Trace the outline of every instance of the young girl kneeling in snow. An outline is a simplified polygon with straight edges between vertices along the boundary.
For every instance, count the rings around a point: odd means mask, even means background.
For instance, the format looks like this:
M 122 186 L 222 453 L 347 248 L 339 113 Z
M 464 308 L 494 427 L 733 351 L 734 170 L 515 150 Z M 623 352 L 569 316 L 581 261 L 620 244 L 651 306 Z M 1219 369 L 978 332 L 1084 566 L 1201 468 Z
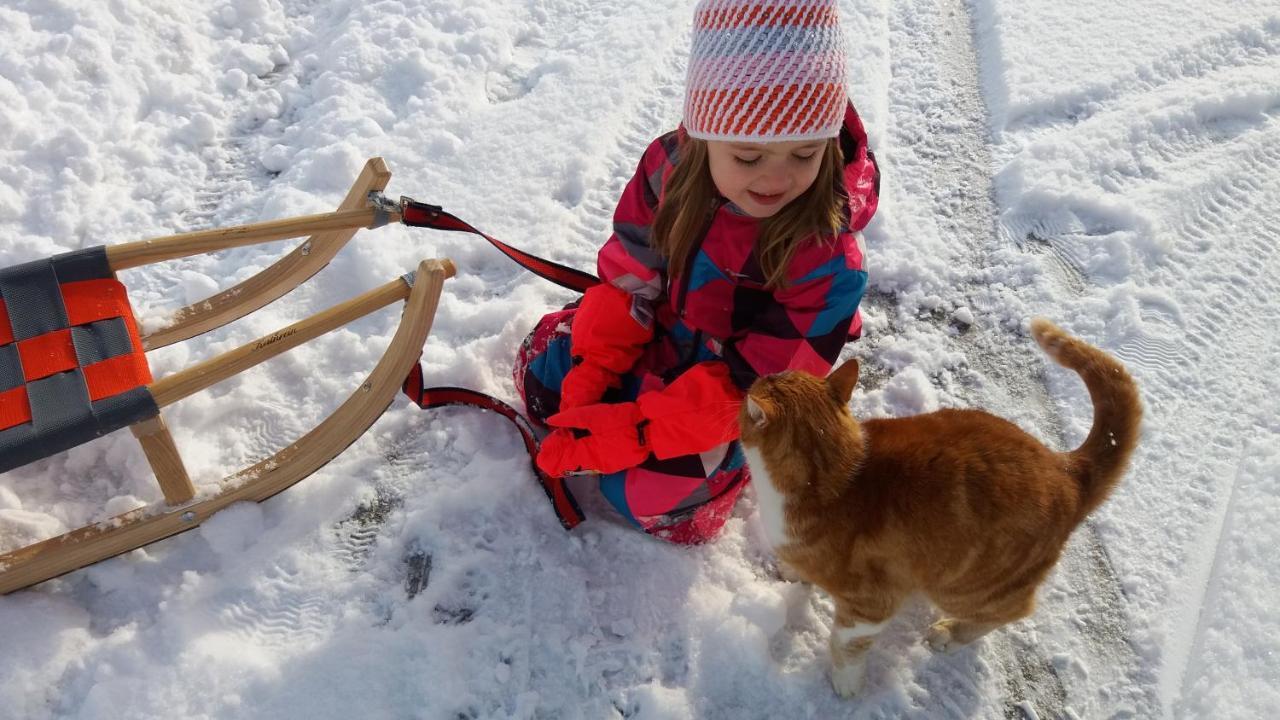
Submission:
M 844 41 L 834 0 L 704 0 L 696 7 L 683 125 L 649 145 L 614 214 L 614 233 L 597 255 L 601 284 L 588 290 L 578 305 L 545 316 L 519 349 L 514 378 L 532 418 L 552 426 L 536 461 L 552 477 L 580 471 L 598 471 L 603 494 L 629 522 L 656 536 L 683 544 L 710 540 L 725 522 L 748 476 L 737 435 L 737 411 L 745 390 L 757 377 L 796 368 L 826 375 L 848 339 L 861 331 L 858 307 L 867 281 L 857 235 L 875 213 L 878 173 L 861 124 L 846 95 Z

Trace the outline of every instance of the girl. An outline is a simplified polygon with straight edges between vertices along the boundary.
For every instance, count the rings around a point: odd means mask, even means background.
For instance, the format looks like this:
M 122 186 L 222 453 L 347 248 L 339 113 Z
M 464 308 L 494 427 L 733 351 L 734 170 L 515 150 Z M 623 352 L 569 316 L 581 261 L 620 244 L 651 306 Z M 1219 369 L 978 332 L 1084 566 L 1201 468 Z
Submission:
M 597 472 L 604 496 L 632 525 L 679 544 L 711 539 L 726 521 L 748 476 L 737 436 L 736 414 L 745 390 L 759 376 L 796 368 L 826 375 L 849 337 L 858 337 L 862 325 L 857 309 L 867 281 L 857 235 L 876 211 L 878 172 L 860 121 L 846 95 L 844 45 L 835 0 L 704 0 L 696 7 L 682 126 L 649 145 L 614 214 L 614 233 L 598 254 L 599 285 L 587 291 L 579 304 L 545 316 L 519 349 L 514 378 L 531 417 L 554 428 L 542 443 L 537 465 L 551 475 Z

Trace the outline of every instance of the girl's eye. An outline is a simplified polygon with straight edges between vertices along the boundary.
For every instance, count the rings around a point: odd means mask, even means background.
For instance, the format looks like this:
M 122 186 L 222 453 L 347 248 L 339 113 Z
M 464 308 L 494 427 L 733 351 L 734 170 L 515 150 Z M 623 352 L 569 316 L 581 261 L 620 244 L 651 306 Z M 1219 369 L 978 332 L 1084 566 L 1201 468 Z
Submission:
M 793 157 L 798 160 L 802 162 L 806 162 L 814 159 L 817 155 L 816 151 L 807 155 L 794 154 Z
M 757 157 L 752 159 L 746 159 L 741 157 L 735 156 L 735 160 L 740 164 L 746 166 L 753 166 L 759 163 L 761 157 Z

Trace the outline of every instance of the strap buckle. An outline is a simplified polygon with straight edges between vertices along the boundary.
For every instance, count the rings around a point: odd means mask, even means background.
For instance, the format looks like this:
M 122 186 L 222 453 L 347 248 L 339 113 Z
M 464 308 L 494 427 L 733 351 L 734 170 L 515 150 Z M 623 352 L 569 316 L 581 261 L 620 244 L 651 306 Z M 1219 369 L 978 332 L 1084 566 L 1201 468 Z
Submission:
M 400 198 L 400 205 L 401 209 L 409 206 L 427 213 L 434 219 L 439 217 L 443 212 L 443 206 L 418 201 L 404 194 Z
M 376 211 L 374 221 L 369 228 L 376 228 L 389 224 L 392 220 L 403 221 L 406 209 L 410 209 L 420 213 L 424 213 L 432 220 L 438 219 L 444 212 L 442 206 L 417 201 L 408 196 L 402 195 L 398 201 L 393 200 L 380 191 L 375 190 L 368 193 L 366 202 Z

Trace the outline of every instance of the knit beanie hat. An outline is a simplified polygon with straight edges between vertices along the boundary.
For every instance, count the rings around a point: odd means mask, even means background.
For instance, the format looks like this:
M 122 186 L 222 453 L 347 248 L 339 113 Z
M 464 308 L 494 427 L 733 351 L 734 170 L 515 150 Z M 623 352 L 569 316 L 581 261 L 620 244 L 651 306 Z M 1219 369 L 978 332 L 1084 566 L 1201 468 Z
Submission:
M 835 0 L 701 0 L 695 9 L 692 44 L 687 77 L 683 125 L 690 136 L 705 140 L 760 142 L 834 138 L 839 134 L 847 101 L 845 44 Z

